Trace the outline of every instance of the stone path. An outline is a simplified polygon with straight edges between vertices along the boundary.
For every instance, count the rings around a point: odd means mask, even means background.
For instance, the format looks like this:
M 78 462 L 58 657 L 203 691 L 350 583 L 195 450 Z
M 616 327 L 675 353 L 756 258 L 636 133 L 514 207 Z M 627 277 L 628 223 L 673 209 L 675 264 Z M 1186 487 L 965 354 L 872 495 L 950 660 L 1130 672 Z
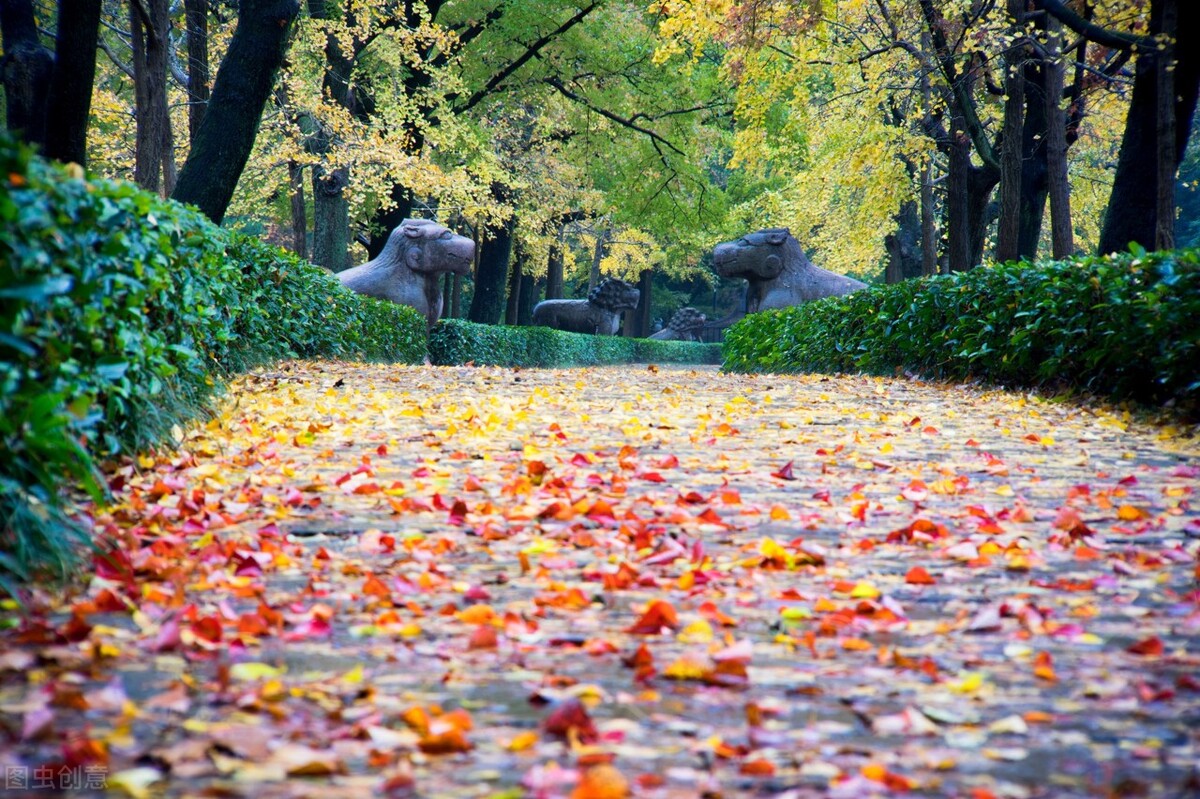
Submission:
M 637 366 L 569 371 L 367 366 L 293 363 L 239 380 L 218 419 L 185 435 L 178 450 L 112 469 L 119 504 L 96 515 L 98 527 L 121 545 L 78 595 L 38 594 L 23 624 L 10 607 L 0 647 L 0 763 L 57 780 L 94 778 L 134 796 L 653 797 L 784 796 L 1089 797 L 1194 796 L 1200 788 L 1200 608 L 1196 448 L 1174 430 L 1135 423 L 1119 412 L 1007 393 L 884 379 L 723 375 L 713 370 Z

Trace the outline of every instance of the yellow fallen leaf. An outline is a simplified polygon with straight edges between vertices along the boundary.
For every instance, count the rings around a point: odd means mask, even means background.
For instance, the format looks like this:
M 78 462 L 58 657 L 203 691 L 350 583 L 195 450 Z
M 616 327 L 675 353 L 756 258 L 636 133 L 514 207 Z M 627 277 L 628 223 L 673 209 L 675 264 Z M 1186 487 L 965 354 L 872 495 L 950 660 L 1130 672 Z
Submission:
M 260 662 L 243 662 L 232 665 L 229 670 L 230 677 L 237 681 L 253 681 L 263 679 L 271 679 L 279 677 L 284 673 L 282 669 Z

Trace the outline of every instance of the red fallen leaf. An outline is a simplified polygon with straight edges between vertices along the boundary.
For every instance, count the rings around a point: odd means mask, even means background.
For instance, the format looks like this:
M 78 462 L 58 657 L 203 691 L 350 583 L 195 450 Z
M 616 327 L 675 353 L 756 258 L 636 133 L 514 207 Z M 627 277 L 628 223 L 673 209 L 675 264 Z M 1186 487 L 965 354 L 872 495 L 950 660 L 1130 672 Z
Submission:
M 380 444 L 376 449 L 377 454 L 382 457 L 388 455 L 388 447 L 384 444 Z
M 479 491 L 483 491 L 484 487 L 480 481 L 472 475 L 468 475 L 464 482 L 463 490 L 468 492 Z
M 466 516 L 469 511 L 468 506 L 461 500 L 455 500 L 449 511 L 448 522 L 452 524 L 462 524 L 466 521 Z
M 761 758 L 744 762 L 739 766 L 739 773 L 750 776 L 763 777 L 772 777 L 775 773 L 775 766 L 769 761 Z
M 364 595 L 373 596 L 383 598 L 390 597 L 391 591 L 379 578 L 369 572 L 361 590 Z
M 779 479 L 792 481 L 796 479 L 793 468 L 794 461 L 789 461 L 773 473 L 772 471 L 771 476 Z
M 542 722 L 542 727 L 545 732 L 567 740 L 572 728 L 580 741 L 584 743 L 591 743 L 599 739 L 599 734 L 585 707 L 578 699 L 570 699 L 565 701 L 552 711 Z
M 638 475 L 640 478 L 653 483 L 663 483 L 667 481 L 657 472 L 643 472 Z
M 737 621 L 733 618 L 724 613 L 712 602 L 705 602 L 699 606 L 698 611 L 700 615 L 709 621 L 718 623 L 724 626 L 732 627 L 737 625 Z
M 666 784 L 666 778 L 660 774 L 652 773 L 644 773 L 636 776 L 635 781 L 640 788 L 647 789 L 657 788 Z
M 123 550 L 97 552 L 93 557 L 93 564 L 97 575 L 107 580 L 131 583 L 133 579 L 133 568 L 128 553 Z
M 90 634 L 92 630 L 92 626 L 77 612 L 73 613 L 69 621 L 59 628 L 58 632 L 66 641 L 74 643 L 85 640 Z
M 1034 659 L 1034 673 L 1037 678 L 1050 682 L 1056 682 L 1058 679 L 1053 667 L 1053 659 L 1049 652 L 1042 651 L 1037 653 Z
M 283 637 L 285 641 L 298 641 L 313 638 L 321 638 L 328 637 L 332 632 L 332 627 L 326 618 L 316 617 L 302 623 Z
M 205 640 L 211 643 L 217 643 L 221 641 L 222 637 L 222 628 L 220 620 L 216 615 L 211 615 L 195 620 L 192 624 L 192 630 L 196 636 Z
M 70 737 L 63 743 L 62 750 L 64 766 L 68 768 L 74 768 L 91 764 L 99 764 L 107 766 L 109 762 L 109 756 L 107 745 L 102 741 L 89 738 L 84 735 L 75 735 Z
M 921 480 L 913 479 L 909 485 L 901 489 L 901 495 L 906 499 L 913 502 L 924 502 L 928 497 L 928 485 Z
M 907 573 L 905 577 L 905 582 L 909 584 L 918 585 L 932 585 L 936 583 L 935 579 L 923 568 L 919 566 L 913 566 Z
M 622 657 L 622 662 L 626 667 L 638 669 L 653 666 L 654 660 L 652 653 L 647 646 L 643 643 L 629 656 Z
M 653 600 L 643 614 L 631 627 L 627 628 L 626 632 L 634 634 L 659 634 L 664 626 L 674 629 L 679 627 L 678 615 L 672 605 L 662 600 Z
M 662 469 L 678 467 L 679 463 L 678 457 L 672 454 L 664 457 L 655 463 L 655 466 Z
M 484 624 L 477 626 L 470 636 L 467 646 L 468 650 L 475 650 L 496 649 L 498 645 L 498 637 L 496 629 L 493 626 Z
M 1126 651 L 1135 654 L 1143 656 L 1159 656 L 1164 653 L 1165 647 L 1161 639 L 1156 636 L 1152 636 L 1135 643 L 1129 646 Z

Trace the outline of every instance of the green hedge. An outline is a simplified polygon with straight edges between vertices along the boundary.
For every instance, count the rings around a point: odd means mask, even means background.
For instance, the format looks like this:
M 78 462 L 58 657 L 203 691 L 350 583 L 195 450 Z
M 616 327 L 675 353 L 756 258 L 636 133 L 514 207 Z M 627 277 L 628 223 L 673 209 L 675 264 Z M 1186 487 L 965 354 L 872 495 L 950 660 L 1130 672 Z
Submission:
M 638 363 L 718 364 L 721 358 L 721 345 L 578 334 L 564 332 L 545 327 L 515 327 L 482 325 L 456 319 L 447 319 L 439 322 L 429 334 L 429 356 L 432 363 L 438 365 L 461 365 L 465 364 L 531 367 L 559 367 Z
M 343 288 L 333 275 L 268 244 L 224 231 L 194 211 L 122 182 L 80 178 L 31 156 L 29 150 L 0 138 L 0 538 L 0 588 L 11 587 L 11 574 L 25 579 L 44 567 L 61 573 L 71 557 L 71 543 L 82 531 L 64 515 L 63 492 L 74 484 L 101 495 L 88 457 L 129 452 L 164 441 L 172 428 L 204 409 L 223 379 L 239 371 L 283 357 L 320 356 L 420 362 L 425 354 L 425 320 L 411 309 L 361 297 Z
M 1200 250 L 1151 253 L 1141 252 L 1033 264 L 1016 262 L 873 288 L 788 309 L 751 315 L 727 331 L 724 368 L 734 371 L 889 373 L 897 368 L 912 369 L 932 378 L 980 378 L 996 384 L 1068 388 L 1150 403 L 1173 402 L 1196 409 L 1200 401 Z

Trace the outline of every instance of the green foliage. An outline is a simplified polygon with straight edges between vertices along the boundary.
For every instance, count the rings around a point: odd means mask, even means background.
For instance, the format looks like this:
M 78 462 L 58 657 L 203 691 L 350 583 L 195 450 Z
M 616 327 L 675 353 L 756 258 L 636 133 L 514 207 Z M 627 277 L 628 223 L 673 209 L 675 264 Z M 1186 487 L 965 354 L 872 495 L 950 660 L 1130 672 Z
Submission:
M 1065 387 L 1150 403 L 1173 401 L 1187 408 L 1200 409 L 1200 249 L 1169 252 L 1124 254 L 1035 264 L 1011 263 L 869 289 L 792 308 L 752 315 L 731 328 L 726 337 L 725 368 L 734 371 L 889 372 L 897 368 L 912 369 L 930 377 L 977 378 L 1005 385 Z
M 715 364 L 720 362 L 720 345 L 587 335 L 559 331 L 545 327 L 517 327 L 481 325 L 457 319 L 439 321 L 429 334 L 429 353 L 431 362 L 438 365 L 461 365 L 465 364 L 530 367 L 557 367 L 641 363 Z
M 87 537 L 65 514 L 64 492 L 79 486 L 100 497 L 90 457 L 130 452 L 166 440 L 172 428 L 202 411 L 225 376 L 289 355 L 420 361 L 425 353 L 425 319 L 410 309 L 353 295 L 328 273 L 260 241 L 229 235 L 197 212 L 120 182 L 82 179 L 31 157 L 28 149 L 0 139 L 0 294 L 0 547 L 0 589 L 6 574 L 27 578 L 44 569 L 61 574 L 70 561 L 74 542 Z

